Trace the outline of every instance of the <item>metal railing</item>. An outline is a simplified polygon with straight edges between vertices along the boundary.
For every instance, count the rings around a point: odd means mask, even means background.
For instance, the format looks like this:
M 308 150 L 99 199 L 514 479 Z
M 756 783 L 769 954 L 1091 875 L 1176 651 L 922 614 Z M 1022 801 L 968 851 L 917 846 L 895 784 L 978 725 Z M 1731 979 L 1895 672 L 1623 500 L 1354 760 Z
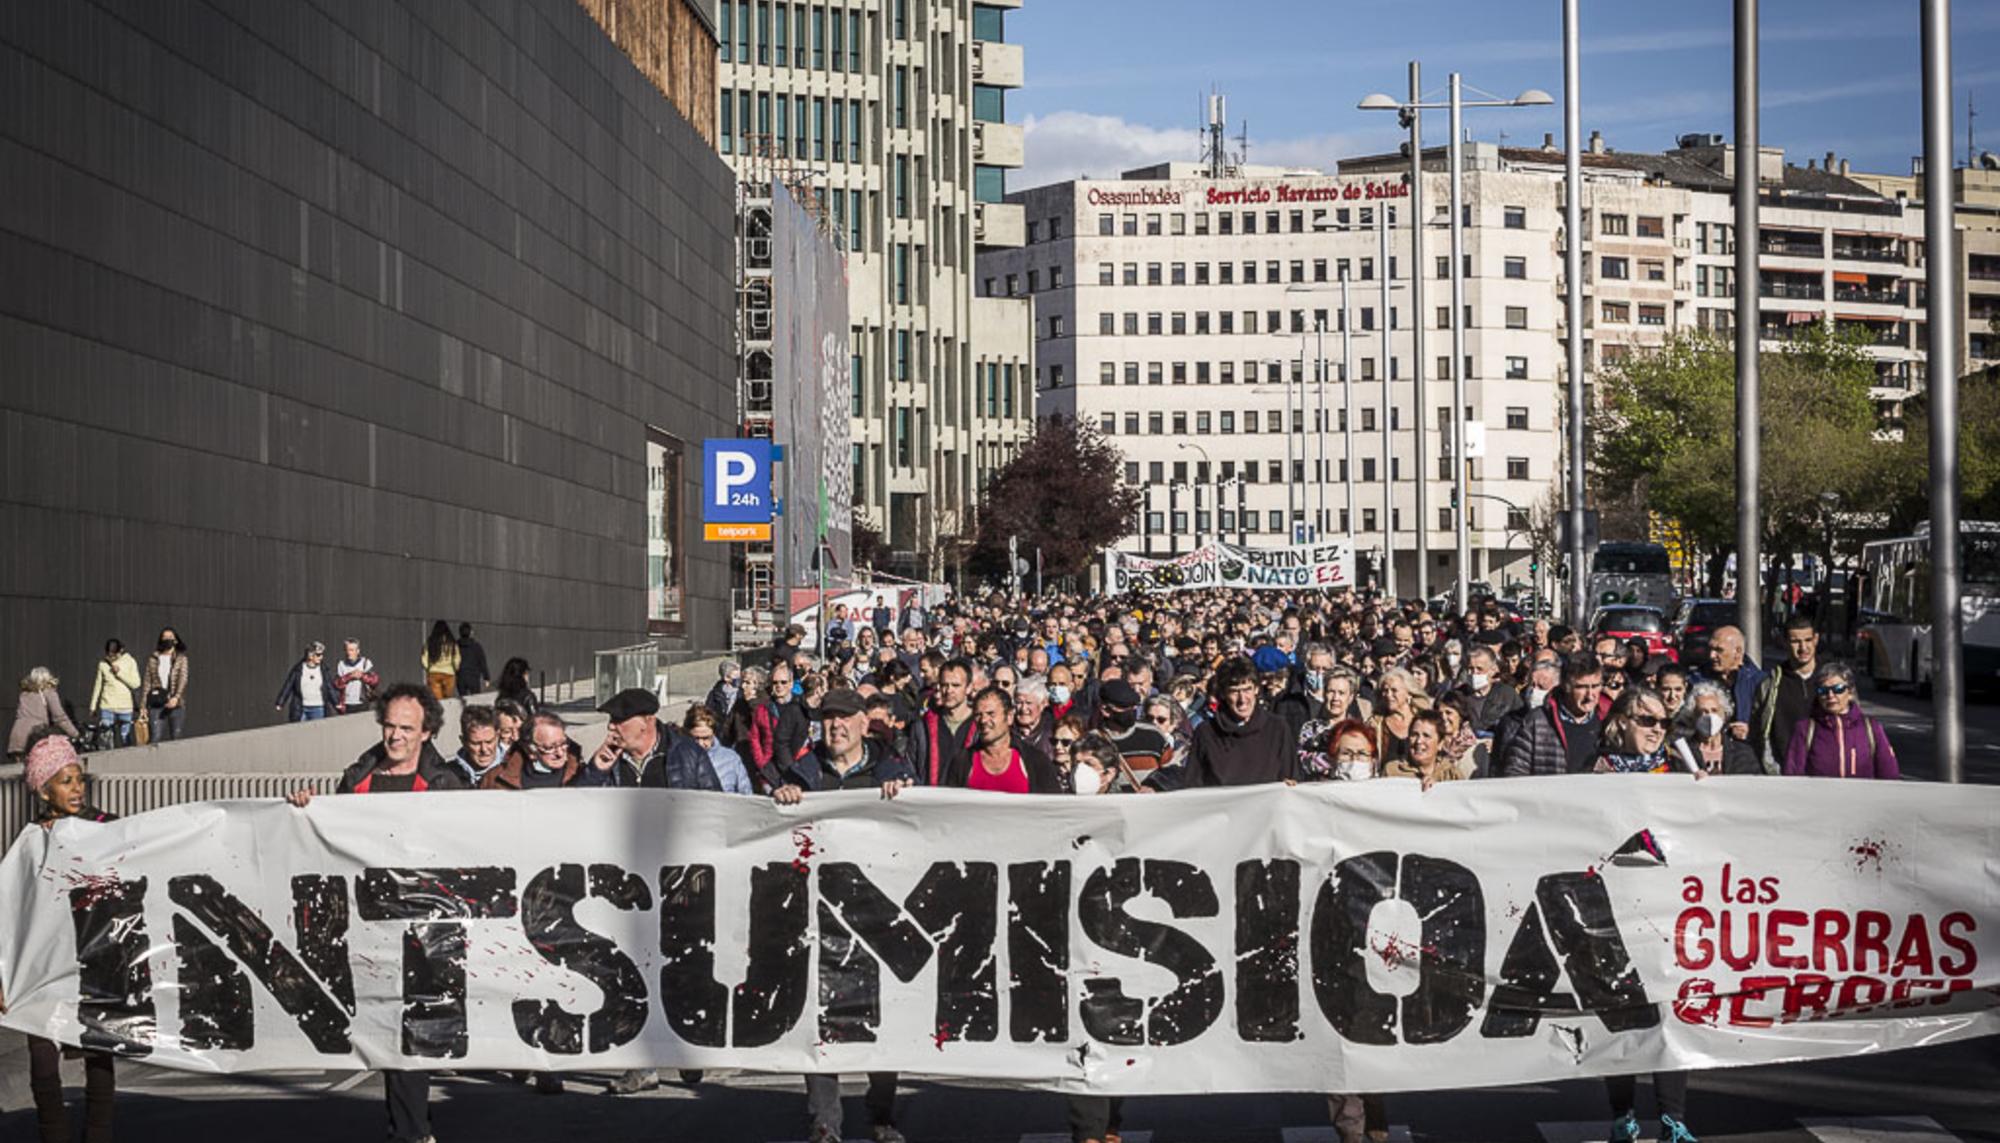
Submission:
M 1778 281 L 1765 278 L 1760 281 L 1760 296 L 1804 300 L 1824 300 L 1824 286 L 1817 282 L 1796 282 Z
M 1835 260 L 1842 260 L 1899 263 L 1903 261 L 1902 251 L 1894 247 L 1884 247 L 1834 244 L 1832 255 Z

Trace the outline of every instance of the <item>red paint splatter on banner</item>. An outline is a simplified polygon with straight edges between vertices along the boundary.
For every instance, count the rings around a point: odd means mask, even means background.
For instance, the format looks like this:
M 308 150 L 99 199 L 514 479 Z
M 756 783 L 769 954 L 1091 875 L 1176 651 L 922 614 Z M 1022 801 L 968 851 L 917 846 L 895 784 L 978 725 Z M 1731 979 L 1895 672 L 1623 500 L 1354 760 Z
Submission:
M 1406 964 L 1415 964 L 1421 954 L 1437 955 L 1439 949 L 1434 945 L 1416 945 L 1394 934 L 1383 934 L 1379 940 L 1371 941 L 1371 947 L 1381 960 L 1386 968 L 1392 971 Z
M 1586 868 L 1583 875 L 1588 878 L 1597 878 L 1599 875 L 1599 869 L 1598 865 L 1594 864 Z
M 951 1027 L 946 1023 L 939 1023 L 933 1036 L 934 1046 L 939 1052 L 944 1051 L 945 1045 L 951 1038 Z
M 811 859 L 819 852 L 813 841 L 811 834 L 811 825 L 794 828 L 791 832 L 791 838 L 796 850 L 796 855 L 792 865 L 795 871 L 802 874 L 809 871 Z
M 93 907 L 118 892 L 121 882 L 116 876 L 83 873 L 72 871 L 67 874 L 65 879 L 70 888 L 73 907 L 81 909 Z
M 1850 847 L 1850 853 L 1855 857 L 1855 869 L 1865 871 L 1871 867 L 1878 873 L 1882 872 L 1884 860 L 1889 856 L 1890 843 L 1880 839 L 1862 839 Z

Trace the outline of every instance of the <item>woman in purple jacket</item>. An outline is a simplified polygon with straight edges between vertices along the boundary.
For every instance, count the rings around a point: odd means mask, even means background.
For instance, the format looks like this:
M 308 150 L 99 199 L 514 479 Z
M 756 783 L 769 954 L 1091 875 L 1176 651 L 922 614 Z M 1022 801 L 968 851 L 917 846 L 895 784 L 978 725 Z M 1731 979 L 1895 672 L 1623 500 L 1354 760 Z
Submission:
M 1783 772 L 1786 776 L 1802 776 L 1900 780 L 1900 768 L 1883 726 L 1861 710 L 1855 698 L 1856 681 L 1851 668 L 1842 663 L 1830 662 L 1821 665 L 1812 676 L 1813 711 L 1796 725 L 1786 751 Z

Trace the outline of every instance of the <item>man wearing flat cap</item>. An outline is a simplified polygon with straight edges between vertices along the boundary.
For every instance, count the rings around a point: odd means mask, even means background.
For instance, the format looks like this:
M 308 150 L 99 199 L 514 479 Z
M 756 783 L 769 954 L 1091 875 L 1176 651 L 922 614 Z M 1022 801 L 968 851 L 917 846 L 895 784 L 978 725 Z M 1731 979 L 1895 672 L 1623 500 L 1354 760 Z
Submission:
M 1109 736 L 1132 773 L 1150 785 L 1150 775 L 1171 761 L 1174 743 L 1160 729 L 1139 717 L 1143 697 L 1133 684 L 1120 677 L 1104 681 L 1098 689 L 1098 726 Z
M 584 767 L 577 772 L 574 783 L 578 787 L 646 787 L 721 792 L 722 786 L 705 751 L 690 737 L 658 720 L 659 700 L 653 692 L 640 688 L 629 688 L 619 692 L 598 708 L 608 719 L 606 738 Z M 658 1073 L 652 1069 L 632 1069 L 613 1079 L 606 1087 L 611 1094 L 632 1094 L 658 1086 Z
M 608 717 L 607 737 L 578 777 L 579 786 L 645 787 L 721 791 L 721 785 L 704 751 L 689 737 L 658 720 L 659 700 L 653 692 L 636 687 L 620 691 L 597 709 Z
M 822 699 L 815 716 L 824 728 L 819 742 L 793 760 L 774 763 L 780 778 L 771 796 L 778 805 L 798 805 L 808 792 L 878 788 L 883 799 L 890 799 L 914 783 L 915 774 L 907 762 L 870 737 L 866 701 L 856 690 L 844 688 L 828 692 Z M 839 1076 L 827 1074 L 806 1075 L 811 1143 L 836 1143 L 845 1138 Z M 903 1143 L 904 1138 L 893 1122 L 898 1073 L 872 1072 L 864 1101 L 877 1143 Z

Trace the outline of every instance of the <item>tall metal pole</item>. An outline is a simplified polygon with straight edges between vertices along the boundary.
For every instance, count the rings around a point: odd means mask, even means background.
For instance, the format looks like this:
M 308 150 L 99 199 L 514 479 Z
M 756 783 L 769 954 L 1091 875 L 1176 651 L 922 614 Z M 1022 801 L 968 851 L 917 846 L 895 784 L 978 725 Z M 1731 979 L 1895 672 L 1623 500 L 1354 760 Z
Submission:
M 1237 500 L 1238 546 L 1247 546 L 1248 523 L 1247 516 L 1247 480 L 1240 475 L 1236 482 Z
M 1429 599 L 1428 486 L 1429 456 L 1423 419 L 1426 407 L 1425 376 L 1424 242 L 1425 212 L 1424 208 L 1421 109 L 1420 65 L 1416 60 L 1409 63 L 1409 121 L 1411 156 L 1411 293 L 1413 305 L 1413 360 L 1412 375 L 1414 400 L 1415 488 L 1416 593 L 1419 599 Z
M 1284 529 L 1284 544 L 1291 544 L 1294 526 L 1293 517 L 1297 510 L 1296 503 L 1298 482 L 1294 479 L 1293 446 L 1293 386 L 1288 376 L 1282 375 L 1283 366 L 1280 362 L 1281 376 L 1284 385 L 1285 401 L 1285 433 L 1286 465 L 1284 476 L 1286 495 L 1286 519 Z
M 1754 659 L 1763 657 L 1761 539 L 1759 365 L 1759 183 L 1758 22 L 1757 0 L 1735 0 L 1735 94 L 1736 296 L 1737 558 L 1739 624 L 1748 654 Z
M 1381 306 L 1383 314 L 1384 363 L 1381 374 L 1383 412 L 1381 425 L 1383 478 L 1384 482 L 1382 527 L 1383 541 L 1383 584 L 1385 592 L 1392 599 L 1395 593 L 1394 550 L 1393 546 L 1394 520 L 1394 466 L 1392 449 L 1391 386 L 1393 351 L 1389 321 L 1391 280 L 1388 270 L 1390 262 L 1386 206 L 1377 209 L 1378 264 L 1384 269 L 1381 278 Z M 1412 262 L 1412 282 L 1421 275 L 1421 265 Z M 1421 438 L 1421 399 L 1416 412 L 1416 427 Z M 1421 331 L 1421 313 L 1415 315 L 1415 326 Z M 1423 473 L 1416 473 L 1420 486 Z
M 1961 646 L 1960 511 L 1958 487 L 1959 277 L 1952 180 L 1950 0 L 1921 0 L 1927 320 L 1927 340 L 1930 440 L 1930 498 L 1932 549 L 1932 659 L 1935 737 L 1940 777 L 1947 782 L 1963 782 L 1964 727 L 1963 722 L 1964 677 Z
M 1459 615 L 1465 614 L 1468 602 L 1469 574 L 1468 509 L 1466 479 L 1468 460 L 1465 454 L 1465 373 L 1464 320 L 1461 83 L 1456 71 L 1449 76 L 1451 138 L 1447 150 L 1449 167 L 1450 259 L 1452 351 L 1451 369 L 1452 391 L 1450 454 L 1453 464 L 1454 509 L 1453 514 L 1456 570 L 1455 601 Z
M 1316 514 L 1312 535 L 1315 543 L 1326 532 L 1327 518 L 1325 494 L 1329 476 L 1326 452 L 1327 432 L 1325 371 L 1327 363 L 1324 355 L 1323 338 L 1323 322 L 1316 322 L 1314 334 L 1317 399 L 1315 418 L 1318 457 L 1315 483 L 1318 489 Z
M 1582 198 L 1579 0 L 1564 0 L 1565 202 L 1565 257 L 1567 322 L 1569 486 L 1569 620 L 1580 629 L 1588 620 L 1585 529 L 1586 483 L 1585 323 L 1582 250 L 1584 242 L 1581 211 Z M 1537 586 L 1538 601 L 1548 602 Z
M 1352 397 L 1353 371 L 1351 328 L 1352 319 L 1349 292 L 1349 279 L 1344 270 L 1340 275 L 1341 305 L 1341 381 L 1342 385 L 1343 455 L 1348 466 L 1345 484 L 1346 523 L 1343 531 L 1352 537 L 1358 523 L 1355 507 L 1355 486 L 1358 464 L 1354 454 L 1354 414 Z

